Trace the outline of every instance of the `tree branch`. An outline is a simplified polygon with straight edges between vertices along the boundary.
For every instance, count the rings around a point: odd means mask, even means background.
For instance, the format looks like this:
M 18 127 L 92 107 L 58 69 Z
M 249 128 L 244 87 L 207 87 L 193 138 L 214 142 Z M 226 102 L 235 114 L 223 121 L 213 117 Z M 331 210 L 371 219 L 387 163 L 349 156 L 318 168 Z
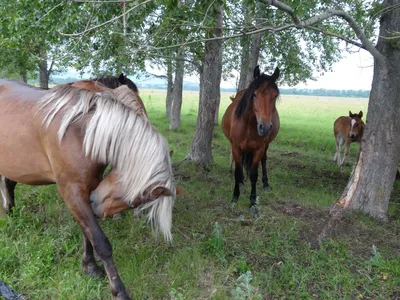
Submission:
M 330 18 L 335 16 L 340 18 L 346 21 L 356 34 L 357 38 L 361 41 L 364 49 L 371 53 L 371 54 L 377 61 L 383 62 L 384 58 L 382 54 L 375 48 L 371 41 L 367 39 L 363 30 L 349 14 L 342 10 L 329 9 L 319 15 L 310 18 L 304 21 L 300 21 L 291 7 L 277 0 L 258 0 L 267 5 L 273 6 L 287 13 L 292 17 L 294 24 L 297 28 L 306 28 Z M 337 34 L 336 37 L 344 40 L 349 39 Z
M 79 33 L 75 33 L 69 34 L 60 32 L 61 35 L 66 36 L 76 37 L 79 36 L 86 34 L 88 32 L 103 26 L 112 22 L 122 17 L 138 7 L 145 4 L 150 2 L 154 0 L 145 0 L 139 4 L 127 10 L 126 12 L 98 25 L 96 25 L 86 29 L 83 31 Z M 74 0 L 76 1 L 78 0 Z M 83 0 L 79 0 L 81 1 Z
M 47 72 L 47 76 L 49 77 L 52 71 L 52 69 L 54 65 L 54 60 L 52 60 L 51 64 Z
M 343 40 L 348 43 L 356 46 L 365 50 L 366 50 L 363 44 L 357 42 L 346 37 L 344 37 L 335 33 L 313 26 L 308 26 L 307 29 L 312 29 L 312 30 L 320 32 L 326 35 L 332 36 Z

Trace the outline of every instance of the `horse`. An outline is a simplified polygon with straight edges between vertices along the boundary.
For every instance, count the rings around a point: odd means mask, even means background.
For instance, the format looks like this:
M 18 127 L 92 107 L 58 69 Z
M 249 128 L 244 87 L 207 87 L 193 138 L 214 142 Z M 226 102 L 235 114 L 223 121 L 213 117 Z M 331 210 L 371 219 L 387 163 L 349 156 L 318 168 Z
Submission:
M 139 91 L 135 83 L 128 78 L 127 76 L 122 73 L 117 77 L 108 75 L 95 78 L 91 79 L 91 81 L 95 81 L 99 82 L 103 84 L 109 88 L 114 89 L 122 85 L 126 85 L 132 90 L 139 95 Z
M 334 133 L 336 145 L 336 151 L 333 158 L 333 162 L 337 163 L 340 168 L 342 169 L 346 157 L 349 153 L 350 144 L 354 142 L 360 143 L 362 138 L 365 127 L 363 120 L 362 122 L 363 113 L 361 110 L 358 114 L 354 114 L 349 110 L 349 116 L 342 116 L 336 119 L 334 123 Z M 340 159 L 340 153 L 342 148 L 345 143 L 346 145 L 343 160 Z
M 152 225 L 153 230 L 161 232 L 167 242 L 171 240 L 172 209 L 176 192 L 172 171 L 171 161 L 166 141 L 158 131 L 142 116 L 136 113 L 128 103 L 129 99 L 135 100 L 135 94 L 125 85 L 113 90 L 96 92 L 67 85 L 60 85 L 46 91 L 17 82 L 6 80 L 0 80 L 0 134 L 2 138 L 0 145 L 0 173 L 15 182 L 33 185 L 57 184 L 59 194 L 82 229 L 83 235 L 83 251 L 82 266 L 84 271 L 92 276 L 102 276 L 105 272 L 95 263 L 94 250 L 102 262 L 109 281 L 112 295 L 115 300 L 130 299 L 113 261 L 111 244 L 98 224 L 90 206 L 90 192 L 96 189 L 102 179 L 105 168 L 110 164 L 118 174 L 118 186 L 121 200 L 132 207 L 138 206 L 142 210 L 148 210 L 148 220 Z
M 138 113 L 147 115 L 143 102 L 139 95 L 137 87 L 133 82 L 122 73 L 118 78 L 110 75 L 97 78 L 93 80 L 83 80 L 67 83 L 70 85 L 75 87 L 82 88 L 96 92 L 103 92 L 107 90 L 107 88 L 114 89 L 120 86 L 124 85 L 128 86 L 131 90 L 137 94 L 135 98 L 136 101 L 131 101 L 131 103 L 135 105 L 136 112 Z M 1 199 L 0 204 L 3 203 L 2 207 L 0 207 L 0 215 L 5 212 L 10 212 L 15 205 L 15 190 L 17 183 L 7 178 L 0 174 L 0 195 Z M 117 218 L 120 216 L 116 215 L 115 217 Z M 130 96 L 134 96 L 133 94 Z
M 225 136 L 229 141 L 231 145 L 231 151 L 235 165 L 235 183 L 232 200 L 233 204 L 237 202 L 240 194 L 239 184 L 243 182 L 243 164 L 251 181 L 250 210 L 253 214 L 257 214 L 256 201 L 256 184 L 258 176 L 258 168 L 260 160 L 262 167 L 262 182 L 265 189 L 269 188 L 268 178 L 266 168 L 267 151 L 270 144 L 278 134 L 280 126 L 279 115 L 276 106 L 276 100 L 279 95 L 279 90 L 276 83 L 280 72 L 278 67 L 271 76 L 260 73 L 259 65 L 254 70 L 254 79 L 250 84 L 248 88 L 238 92 L 231 104 L 228 107 L 222 119 L 222 129 Z

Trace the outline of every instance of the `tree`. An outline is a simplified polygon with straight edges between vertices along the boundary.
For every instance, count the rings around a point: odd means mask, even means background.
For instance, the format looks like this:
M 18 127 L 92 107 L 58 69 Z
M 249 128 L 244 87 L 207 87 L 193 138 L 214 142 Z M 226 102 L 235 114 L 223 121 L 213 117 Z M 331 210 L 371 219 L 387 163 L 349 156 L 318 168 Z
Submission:
M 397 168 L 398 159 L 400 152 L 400 121 L 398 117 L 400 112 L 400 103 L 399 99 L 400 91 L 400 9 L 400 0 L 385 0 L 382 5 L 377 2 L 364 2 L 340 3 L 342 7 L 346 7 L 347 11 L 341 9 L 337 2 L 334 8 L 326 7 L 302 21 L 293 8 L 277 0 L 259 0 L 266 4 L 274 6 L 288 14 L 292 21 L 290 27 L 315 30 L 328 35 L 334 36 L 368 51 L 374 57 L 374 73 L 367 117 L 366 129 L 362 140 L 357 162 L 344 192 L 331 209 L 332 218 L 320 235 L 324 236 L 328 234 L 331 227 L 343 214 L 346 209 L 359 210 L 379 219 L 386 220 L 389 201 Z M 380 28 L 376 47 L 369 38 L 373 31 L 375 20 L 380 16 Z M 336 31 L 326 29 L 324 21 L 333 18 L 341 25 L 336 27 Z
M 170 118 L 170 122 L 169 129 L 176 129 L 180 127 L 180 119 L 182 102 L 183 86 L 184 66 L 184 62 L 183 58 L 184 48 L 178 50 L 176 62 L 175 76 L 175 80 L 173 85 L 172 98 L 172 104 Z
M 199 109 L 195 133 L 187 158 L 197 163 L 205 165 L 212 162 L 211 145 L 217 102 L 217 98 L 220 91 L 220 85 L 222 66 L 220 62 L 222 53 L 222 42 L 218 40 L 210 40 L 205 41 L 204 52 L 204 59 L 202 69 L 200 84 L 200 94 Z M 212 14 L 214 17 L 211 28 L 208 33 L 209 37 L 222 37 L 222 23 L 223 17 L 222 4 L 212 7 Z

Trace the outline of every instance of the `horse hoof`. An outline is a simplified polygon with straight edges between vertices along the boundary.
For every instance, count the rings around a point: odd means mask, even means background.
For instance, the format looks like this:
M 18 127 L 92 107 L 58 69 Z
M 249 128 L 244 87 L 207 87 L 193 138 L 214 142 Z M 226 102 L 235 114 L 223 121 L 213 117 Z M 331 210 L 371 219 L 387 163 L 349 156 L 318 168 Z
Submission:
M 104 278 L 106 274 L 104 270 L 105 269 L 103 269 L 94 263 L 93 263 L 82 266 L 84 270 L 90 277 L 97 278 Z
M 263 186 L 263 190 L 268 191 L 272 190 L 272 189 L 268 184 L 264 184 Z
M 254 205 L 250 207 L 250 213 L 255 216 L 259 214 L 259 212 L 256 206 Z
M 126 293 L 125 288 L 123 288 L 123 290 L 119 292 L 115 295 L 114 292 L 112 292 L 113 296 L 113 300 L 132 300 L 132 298 L 128 296 L 127 291 Z

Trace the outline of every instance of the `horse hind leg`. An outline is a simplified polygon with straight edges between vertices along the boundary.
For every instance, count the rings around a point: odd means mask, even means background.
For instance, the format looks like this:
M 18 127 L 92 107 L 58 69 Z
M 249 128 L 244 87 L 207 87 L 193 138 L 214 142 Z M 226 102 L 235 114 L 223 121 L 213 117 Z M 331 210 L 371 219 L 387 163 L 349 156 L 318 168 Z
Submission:
M 59 184 L 58 188 L 61 196 L 72 214 L 81 227 L 84 234 L 84 256 L 82 262 L 84 264 L 90 269 L 92 266 L 93 270 L 92 275 L 101 275 L 99 269 L 93 265 L 94 261 L 93 255 L 93 247 L 103 264 L 110 284 L 112 295 L 115 300 L 124 300 L 131 299 L 126 292 L 124 284 L 120 278 L 112 258 L 112 248 L 110 243 L 98 224 L 92 211 L 89 204 L 89 187 L 78 184 L 68 183 L 63 185 Z M 87 268 L 86 271 L 91 272 Z
M 93 247 L 90 241 L 84 233 L 83 234 L 83 250 L 82 267 L 85 273 L 86 272 L 89 276 L 94 277 L 103 277 L 106 275 L 104 270 L 96 264 L 96 262 L 95 257 L 93 251 Z
M 351 141 L 350 139 L 346 139 L 346 145 L 344 153 L 343 158 L 340 164 L 340 168 L 342 169 L 347 155 L 349 154 L 349 152 Z
M 0 176 L 0 196 L 1 200 L 0 215 L 4 214 L 5 213 L 11 212 L 13 208 L 15 203 L 14 198 L 14 193 L 15 187 L 17 183 L 1 175 Z

